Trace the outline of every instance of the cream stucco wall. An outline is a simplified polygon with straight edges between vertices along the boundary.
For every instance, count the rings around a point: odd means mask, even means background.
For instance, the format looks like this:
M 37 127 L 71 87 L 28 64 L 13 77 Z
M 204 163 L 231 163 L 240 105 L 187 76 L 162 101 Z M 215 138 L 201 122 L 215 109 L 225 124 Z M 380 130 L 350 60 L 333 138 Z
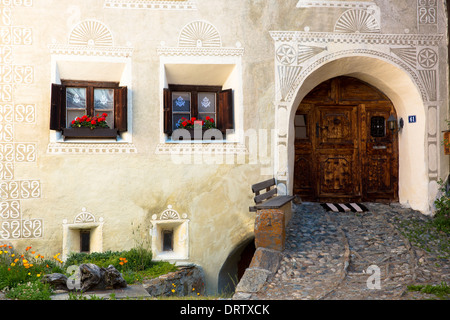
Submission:
M 226 0 L 153 1 L 117 0 L 2 0 L 1 9 L 0 138 L 1 184 L 0 241 L 24 247 L 31 245 L 44 254 L 51 255 L 74 246 L 66 241 L 76 241 L 73 232 L 94 223 L 96 227 L 95 247 L 104 250 L 126 250 L 152 235 L 152 216 L 161 214 L 170 205 L 189 220 L 187 258 L 180 261 L 197 263 L 204 268 L 209 292 L 217 291 L 220 270 L 230 254 L 252 237 L 254 214 L 247 211 L 252 202 L 251 184 L 274 176 L 292 191 L 293 177 L 293 159 L 292 116 L 302 98 L 318 83 L 338 75 L 352 75 L 372 84 L 390 96 L 400 117 L 417 116 L 417 124 L 407 124 L 400 135 L 400 202 L 427 213 L 435 196 L 437 179 L 448 175 L 448 157 L 442 154 L 440 131 L 444 130 L 448 103 L 446 21 L 442 5 L 424 7 L 428 15 L 424 17 L 419 2 L 378 0 L 370 1 Z M 128 88 L 128 130 L 115 141 L 67 141 L 57 132 L 49 130 L 51 84 L 70 78 L 77 80 L 97 80 L 118 81 Z M 235 132 L 224 141 L 201 144 L 172 143 L 162 132 L 162 89 L 174 81 L 186 84 L 217 84 L 233 89 L 235 106 Z M 354 18 L 372 21 L 367 32 L 343 32 L 345 13 L 357 5 L 362 8 Z M 438 60 L 432 67 L 423 67 L 420 52 L 426 47 L 437 54 Z M 85 207 L 95 221 L 74 222 Z M 279 50 L 284 45 L 291 47 L 293 52 Z

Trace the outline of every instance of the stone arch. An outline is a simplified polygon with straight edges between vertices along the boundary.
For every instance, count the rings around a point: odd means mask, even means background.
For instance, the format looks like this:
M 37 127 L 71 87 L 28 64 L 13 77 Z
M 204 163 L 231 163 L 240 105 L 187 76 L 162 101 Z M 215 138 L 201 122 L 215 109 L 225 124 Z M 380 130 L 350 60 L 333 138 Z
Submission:
M 218 279 L 218 293 L 227 293 L 234 292 L 235 288 L 243 274 L 245 270 L 249 265 L 256 249 L 254 241 L 255 239 L 253 234 L 240 242 L 230 253 L 221 268 L 219 272 Z
M 427 93 L 417 76 L 407 65 L 386 54 L 368 50 L 351 50 L 328 55 L 313 62 L 303 70 L 296 89 L 292 92 L 292 96 L 287 106 L 287 114 L 285 126 L 288 130 L 287 165 L 287 183 L 289 190 L 293 191 L 294 153 L 294 131 L 293 120 L 298 106 L 307 93 L 324 81 L 339 76 L 349 76 L 357 78 L 370 84 L 386 94 L 393 103 L 399 118 L 407 120 L 409 115 L 416 115 L 417 121 L 414 126 L 406 124 L 399 137 L 399 201 L 423 212 L 428 212 L 430 195 L 428 189 L 429 178 L 428 173 L 428 160 L 426 144 L 427 114 L 425 107 Z M 279 152 L 280 166 L 284 165 L 282 160 L 284 156 Z

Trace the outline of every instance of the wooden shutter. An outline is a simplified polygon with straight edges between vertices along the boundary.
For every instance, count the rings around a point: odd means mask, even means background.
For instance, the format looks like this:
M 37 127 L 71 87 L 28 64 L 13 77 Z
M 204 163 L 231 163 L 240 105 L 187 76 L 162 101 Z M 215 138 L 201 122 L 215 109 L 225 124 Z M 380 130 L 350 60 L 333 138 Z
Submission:
M 114 110 L 114 119 L 115 127 L 119 132 L 127 131 L 127 111 L 128 107 L 127 103 L 128 91 L 127 87 L 120 87 L 115 89 Z
M 63 86 L 56 84 L 52 84 L 51 91 L 51 99 L 50 122 L 50 130 L 62 130 L 66 126 L 65 97 L 65 91 Z
M 163 102 L 164 122 L 164 133 L 169 134 L 173 133 L 172 132 L 172 111 L 171 94 L 171 90 L 167 89 L 164 89 L 163 94 Z
M 234 117 L 233 98 L 232 89 L 227 89 L 219 93 L 219 102 L 218 111 L 217 128 L 223 132 L 221 133 L 225 133 L 227 129 L 234 129 Z

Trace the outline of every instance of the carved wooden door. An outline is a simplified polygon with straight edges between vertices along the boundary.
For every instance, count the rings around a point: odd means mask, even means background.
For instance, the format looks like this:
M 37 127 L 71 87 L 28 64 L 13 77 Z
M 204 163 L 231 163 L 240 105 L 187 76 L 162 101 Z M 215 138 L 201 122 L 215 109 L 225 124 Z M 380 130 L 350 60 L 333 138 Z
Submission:
M 398 150 L 397 135 L 386 128 L 389 116 L 395 112 L 391 103 L 385 103 L 379 102 L 375 103 L 362 105 L 363 122 L 361 139 L 362 153 L 361 159 L 362 163 L 363 199 L 366 201 L 382 201 L 397 200 L 398 178 Z
M 358 139 L 358 128 L 357 124 L 358 112 L 357 106 L 316 106 L 315 129 L 314 161 L 317 163 L 316 173 L 317 195 L 319 199 L 342 198 L 352 198 L 360 196 L 359 144 Z
M 364 82 L 348 77 L 339 77 L 322 83 L 307 95 L 298 108 L 295 119 L 295 151 L 294 192 L 306 201 L 394 201 L 398 199 L 398 137 L 387 129 L 387 120 L 390 115 L 395 113 L 392 103 L 380 92 Z

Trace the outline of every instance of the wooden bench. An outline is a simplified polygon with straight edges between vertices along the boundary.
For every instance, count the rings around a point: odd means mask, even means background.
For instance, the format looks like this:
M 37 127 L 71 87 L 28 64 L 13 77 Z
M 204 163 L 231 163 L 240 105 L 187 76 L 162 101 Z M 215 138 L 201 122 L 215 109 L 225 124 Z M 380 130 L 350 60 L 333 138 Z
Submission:
M 255 244 L 256 248 L 265 248 L 279 251 L 283 251 L 285 246 L 286 226 L 292 215 L 291 206 L 290 202 L 294 200 L 295 196 L 278 195 L 275 179 L 274 178 L 258 183 L 252 186 L 252 190 L 255 194 L 254 201 L 256 205 L 249 208 L 251 212 L 256 212 L 255 225 L 254 229 L 255 237 Z
M 256 212 L 257 210 L 270 209 L 278 209 L 282 207 L 290 201 L 294 200 L 295 196 L 281 195 L 277 195 L 277 190 L 276 183 L 274 178 L 252 185 L 252 190 L 255 195 L 254 200 L 256 205 L 249 208 L 250 212 Z M 260 193 L 264 191 L 264 193 Z

